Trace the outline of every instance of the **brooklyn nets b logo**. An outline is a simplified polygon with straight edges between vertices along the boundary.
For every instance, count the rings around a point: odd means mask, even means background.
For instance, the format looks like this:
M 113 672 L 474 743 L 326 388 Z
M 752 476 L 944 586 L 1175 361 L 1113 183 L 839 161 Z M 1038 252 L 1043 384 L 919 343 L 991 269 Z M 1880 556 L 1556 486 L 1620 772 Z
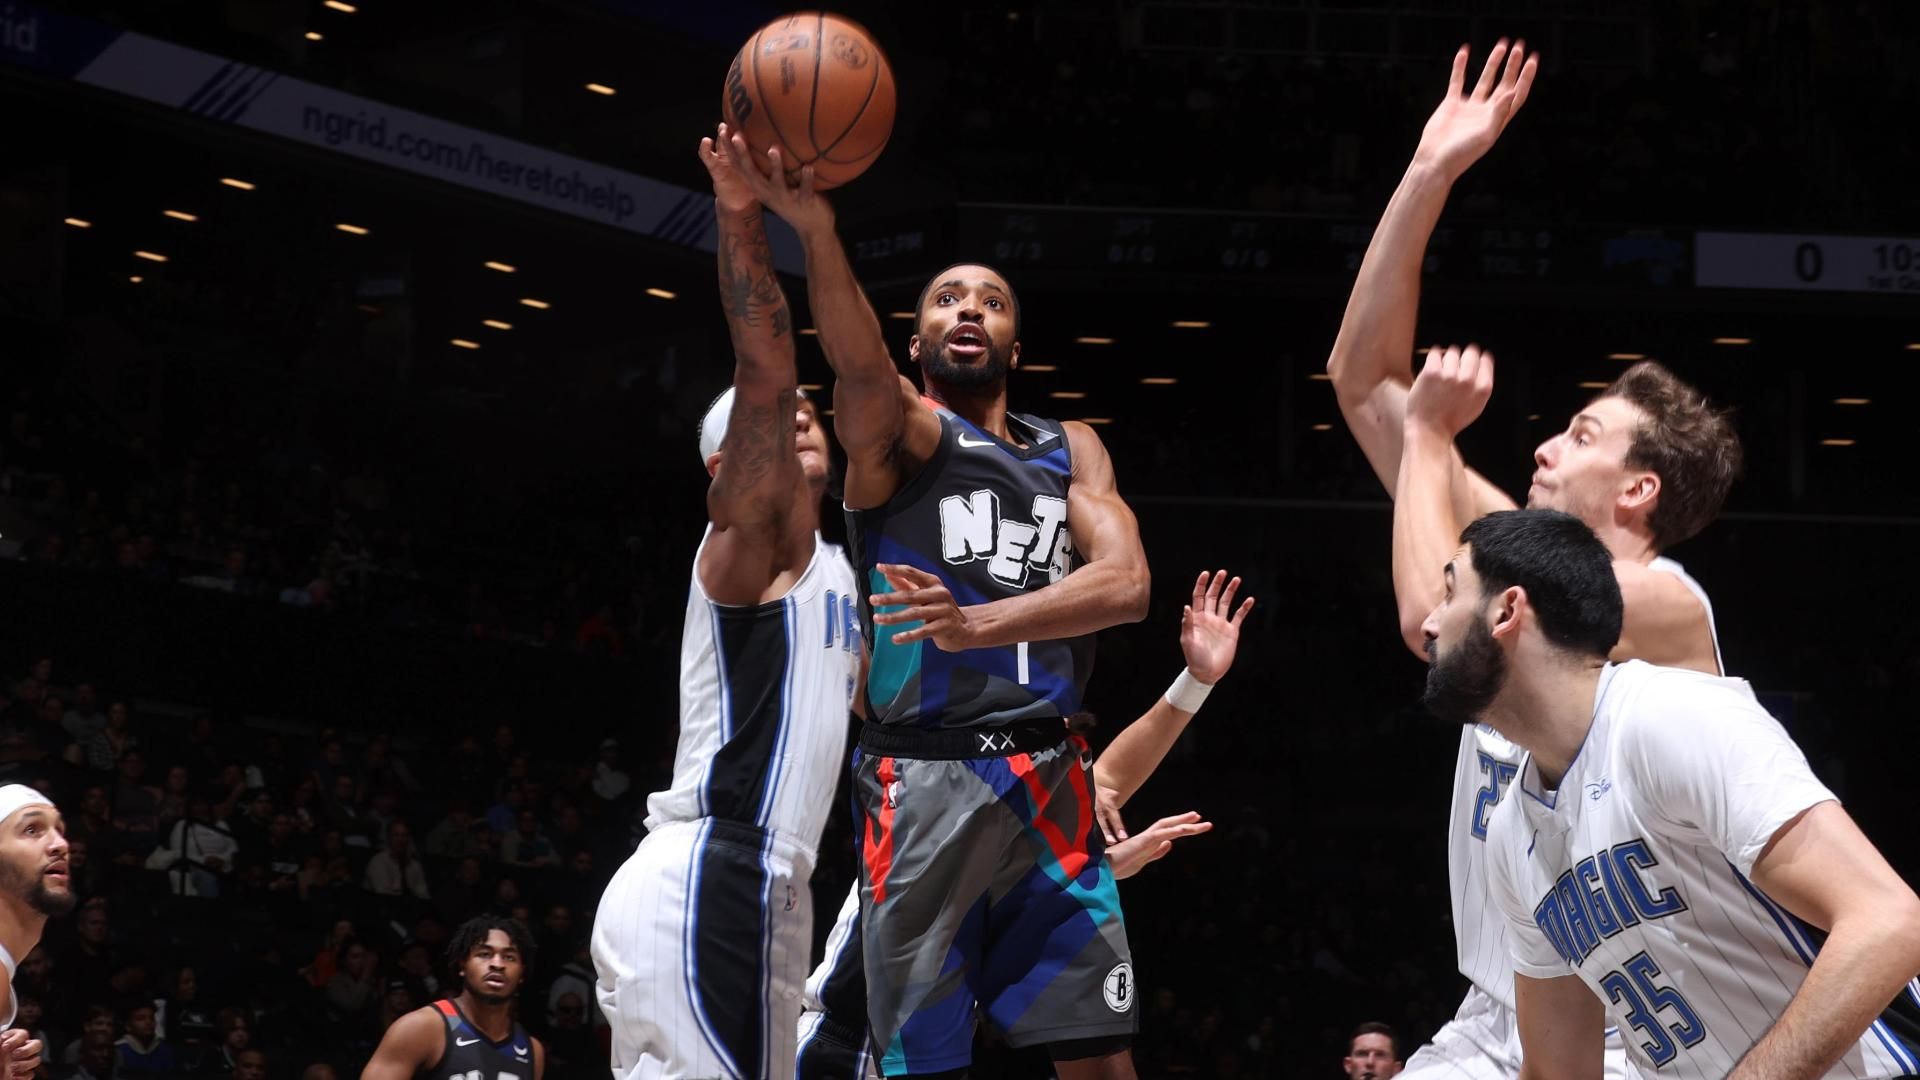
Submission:
M 1066 526 L 1067 501 L 1047 494 L 1033 497 L 1030 522 L 1002 518 L 999 497 L 992 490 L 977 490 L 966 496 L 947 496 L 939 502 L 942 556 L 947 563 L 957 565 L 988 559 L 988 573 L 995 579 L 1018 589 L 1027 585 L 1029 569 L 1046 570 L 1051 583 L 1066 575 L 1072 545 Z
M 1103 982 L 1103 992 L 1106 1002 L 1112 1010 L 1118 1013 L 1125 1013 L 1129 1011 L 1133 1000 L 1135 990 L 1132 970 L 1130 963 L 1122 962 L 1111 970 Z

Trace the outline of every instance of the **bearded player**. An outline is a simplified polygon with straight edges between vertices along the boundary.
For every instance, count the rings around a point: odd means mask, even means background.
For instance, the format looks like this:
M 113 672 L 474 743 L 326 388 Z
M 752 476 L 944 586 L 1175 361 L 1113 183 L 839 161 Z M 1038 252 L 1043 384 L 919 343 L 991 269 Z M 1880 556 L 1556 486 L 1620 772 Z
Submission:
M 1424 701 L 1441 720 L 1494 725 L 1527 750 L 1511 796 L 1495 809 L 1487 834 L 1488 890 L 1508 924 L 1524 1077 L 1597 1080 L 1602 1074 L 1604 1024 L 1617 1023 L 1634 1074 L 1701 1080 L 1878 1080 L 1920 1072 L 1920 900 L 1862 833 L 1744 682 L 1636 661 L 1610 663 L 1624 614 L 1611 552 L 1583 522 L 1554 510 L 1496 512 L 1469 525 L 1442 570 L 1447 587 L 1423 628 L 1433 654 Z
M 514 1003 L 534 957 L 526 930 L 513 920 L 488 915 L 474 918 L 457 929 L 448 945 L 447 965 L 462 991 L 457 995 L 407 1013 L 391 1024 L 361 1076 L 364 1080 L 542 1080 L 546 1051 L 514 1018 Z
M 1492 52 L 1475 87 L 1466 90 L 1467 48 L 1456 54 L 1448 94 L 1428 122 L 1412 163 L 1390 202 L 1363 261 L 1328 367 L 1348 425 L 1394 501 L 1393 575 L 1404 641 L 1424 658 L 1421 624 L 1446 587 L 1439 573 L 1465 525 L 1486 513 L 1515 507 L 1512 499 L 1463 464 L 1453 439 L 1480 414 L 1493 388 L 1493 357 L 1476 348 L 1432 351 L 1416 381 L 1411 366 L 1422 259 L 1450 187 L 1493 143 L 1528 95 L 1539 59 L 1502 41 Z M 1613 654 L 1719 674 L 1720 660 L 1710 604 L 1702 588 L 1661 552 L 1698 532 L 1716 515 L 1741 464 L 1740 445 L 1725 415 L 1665 369 L 1651 362 L 1634 365 L 1537 450 L 1529 505 L 1567 510 L 1596 531 L 1612 553 L 1627 620 Z M 1522 750 L 1484 723 L 1462 728 L 1449 823 L 1449 869 L 1459 969 L 1471 985 L 1454 1019 L 1406 1062 L 1406 1077 L 1464 1076 L 1478 1080 L 1514 1078 L 1521 1065 L 1506 926 L 1486 896 L 1486 826 L 1520 765 Z M 1625 1066 L 1618 1033 L 1609 1034 L 1609 1069 L 1616 1076 Z
M 64 820 L 50 799 L 25 784 L 0 785 L 0 962 L 6 968 L 7 980 L 0 988 L 0 1028 L 10 1029 L 19 1009 L 11 984 L 18 962 L 38 945 L 48 917 L 69 913 L 77 902 L 70 883 Z M 0 1035 L 0 1058 L 6 1061 L 9 1077 L 29 1077 L 39 1068 L 42 1046 L 23 1030 L 11 1029 Z
M 1008 412 L 1006 380 L 1020 357 L 1018 300 L 1006 279 L 988 266 L 961 263 L 935 275 L 922 292 L 908 357 L 922 368 L 925 398 L 897 370 L 807 168 L 790 188 L 775 150 L 751 178 L 761 201 L 795 227 L 807 252 L 810 305 L 823 351 L 835 372 L 836 428 L 848 460 L 845 491 L 854 561 L 869 595 L 861 611 L 869 632 L 868 713 L 854 775 L 862 838 L 861 922 L 871 1031 L 887 1076 L 948 1073 L 970 1063 L 975 1007 L 1016 1046 L 1047 1045 L 1060 1077 L 1133 1076 L 1129 1046 L 1138 1021 L 1129 951 L 1095 810 L 1083 741 L 1062 723 L 1080 707 L 1096 630 L 1145 617 L 1150 580 L 1134 517 L 1117 493 L 1111 461 L 1091 427 Z

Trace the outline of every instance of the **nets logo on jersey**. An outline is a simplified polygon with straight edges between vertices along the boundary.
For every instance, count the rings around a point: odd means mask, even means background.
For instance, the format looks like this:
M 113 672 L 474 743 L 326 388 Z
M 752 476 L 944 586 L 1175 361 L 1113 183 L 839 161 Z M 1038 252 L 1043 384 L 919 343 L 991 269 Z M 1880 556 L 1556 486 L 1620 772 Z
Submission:
M 939 504 L 942 556 L 947 563 L 957 566 L 986 559 L 988 573 L 996 580 L 1016 588 L 1025 588 L 1031 570 L 1047 570 L 1049 584 L 1065 577 L 1071 555 L 1071 540 L 1066 524 L 1067 505 L 1065 499 L 1047 495 L 1034 495 L 1028 521 L 1002 518 L 999 496 L 991 490 L 977 490 L 966 496 L 945 496 Z

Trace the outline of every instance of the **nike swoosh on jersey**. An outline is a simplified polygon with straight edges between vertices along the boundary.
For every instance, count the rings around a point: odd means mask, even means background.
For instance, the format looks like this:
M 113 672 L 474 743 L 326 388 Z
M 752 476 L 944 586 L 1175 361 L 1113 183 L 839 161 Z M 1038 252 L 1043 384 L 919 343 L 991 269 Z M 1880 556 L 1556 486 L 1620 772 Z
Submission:
M 990 440 L 976 441 L 969 441 L 968 436 L 964 433 L 960 433 L 957 438 L 958 443 L 963 447 L 971 448 L 984 447 L 990 447 L 996 444 Z
M 481 1041 L 477 1038 L 471 1039 L 461 1039 L 456 1036 L 456 1046 L 461 1047 L 475 1044 Z

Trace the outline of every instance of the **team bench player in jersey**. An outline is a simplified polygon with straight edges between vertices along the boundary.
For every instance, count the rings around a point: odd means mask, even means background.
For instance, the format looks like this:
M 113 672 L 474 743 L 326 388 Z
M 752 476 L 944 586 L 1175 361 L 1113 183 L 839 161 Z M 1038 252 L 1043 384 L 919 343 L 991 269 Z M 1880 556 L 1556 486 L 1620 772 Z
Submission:
M 889 1077 L 964 1070 L 970 1060 L 975 1006 L 1017 1046 L 1047 1045 L 1062 1077 L 1133 1075 L 1129 1047 L 1137 1022 L 1129 949 L 1094 807 L 1084 743 L 1062 723 L 1078 709 L 1092 659 L 1094 631 L 1145 617 L 1150 580 L 1134 516 L 1118 495 L 1108 453 L 1091 427 L 1007 412 L 1007 372 L 1020 361 L 1020 310 L 1009 282 L 989 266 L 962 263 L 933 276 L 920 298 L 909 356 L 923 370 L 925 397 L 897 369 L 807 169 L 791 187 L 773 150 L 768 171 L 754 175 L 760 201 L 794 226 L 806 248 L 810 304 L 822 349 L 834 371 L 835 430 L 847 457 L 845 492 L 853 560 L 869 593 L 861 613 L 869 632 L 868 714 L 854 768 L 863 846 L 861 917 L 871 1032 Z
M 1446 592 L 1422 628 L 1434 651 L 1424 699 L 1434 715 L 1465 724 L 1490 723 L 1527 750 L 1513 793 L 1495 809 L 1487 831 L 1488 891 L 1508 922 L 1524 1077 L 1593 1080 L 1602 1075 L 1603 1027 L 1617 1024 L 1635 1074 L 1740 1080 L 1871 1080 L 1920 1073 L 1920 902 L 1810 770 L 1802 753 L 1741 681 L 1639 662 L 1608 662 L 1622 628 L 1622 600 L 1609 549 L 1579 520 L 1551 511 L 1510 511 L 1481 518 L 1466 529 L 1444 572 Z
M 1393 577 L 1403 638 L 1415 654 L 1426 656 L 1421 624 L 1442 594 L 1441 567 L 1465 524 L 1484 514 L 1515 507 L 1514 500 L 1464 464 L 1453 441 L 1482 411 L 1493 388 L 1493 357 L 1477 348 L 1434 350 L 1416 380 L 1411 361 L 1424 253 L 1452 185 L 1493 144 L 1528 95 L 1538 63 L 1523 46 L 1501 42 L 1491 53 L 1476 85 L 1467 88 L 1465 47 L 1454 58 L 1451 83 L 1367 249 L 1328 366 L 1344 418 L 1394 502 Z M 1703 529 L 1717 513 L 1741 465 L 1741 447 L 1726 415 L 1660 365 L 1644 361 L 1631 367 L 1537 450 L 1527 505 L 1571 512 L 1597 532 L 1611 552 L 1625 604 L 1625 628 L 1612 655 L 1721 674 L 1720 656 L 1706 592 L 1662 551 Z M 1455 1017 L 1406 1061 L 1405 1080 L 1511 1080 L 1521 1068 L 1504 922 L 1486 897 L 1486 824 L 1519 767 L 1522 750 L 1490 725 L 1462 728 L 1448 825 L 1449 879 L 1459 969 L 1471 985 Z M 1608 1033 L 1609 1076 L 1620 1076 L 1626 1065 L 1619 1033 Z
M 513 1004 L 534 957 L 527 931 L 513 920 L 484 914 L 461 925 L 449 941 L 447 963 L 461 993 L 408 1013 L 390 1025 L 361 1076 L 365 1080 L 543 1080 L 545 1047 L 514 1019 Z

